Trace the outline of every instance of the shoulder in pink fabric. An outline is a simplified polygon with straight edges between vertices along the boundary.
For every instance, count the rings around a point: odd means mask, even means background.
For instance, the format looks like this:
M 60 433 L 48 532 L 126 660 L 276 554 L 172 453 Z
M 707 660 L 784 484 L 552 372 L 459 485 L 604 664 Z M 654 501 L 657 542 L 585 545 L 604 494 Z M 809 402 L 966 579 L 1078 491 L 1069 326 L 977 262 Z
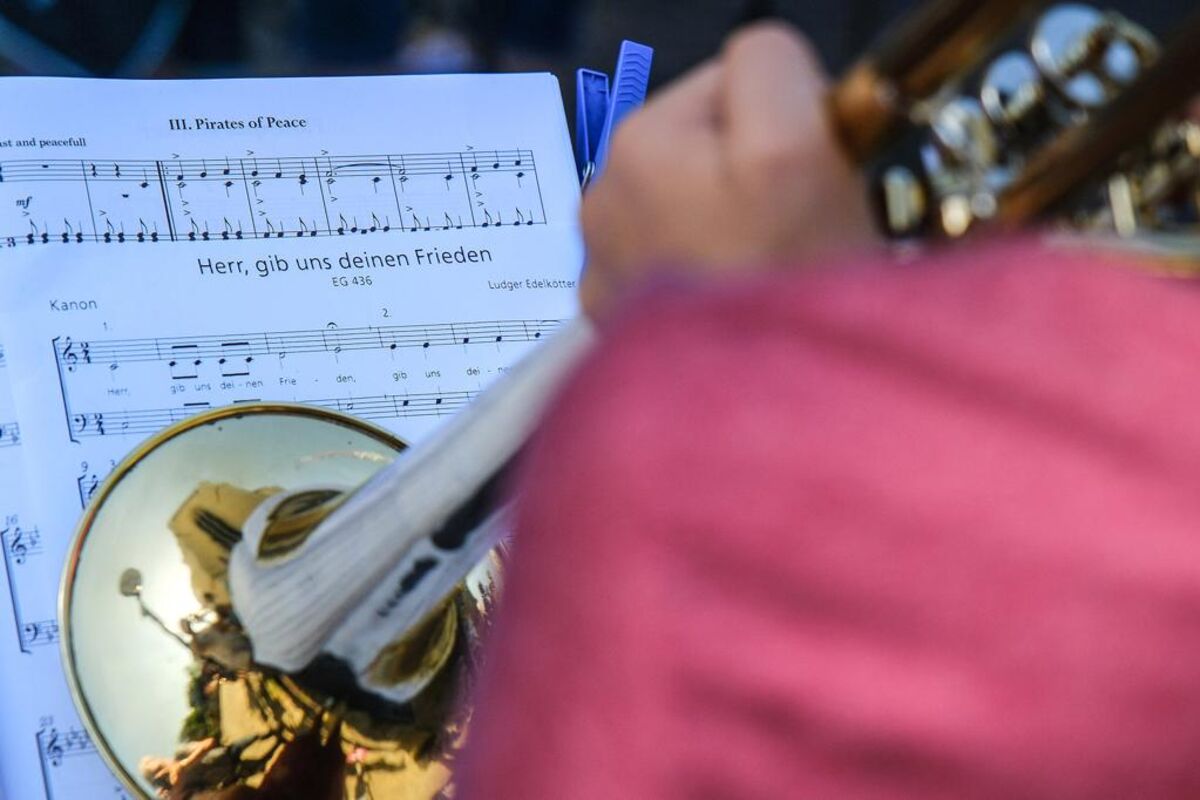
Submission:
M 480 696 L 461 796 L 471 799 L 759 798 L 1161 800 L 1200 795 L 1200 287 L 1094 263 L 1098 259 L 1025 246 L 996 248 L 906 267 L 860 267 L 713 287 L 652 292 L 630 311 L 560 399 L 526 465 L 514 568 Z

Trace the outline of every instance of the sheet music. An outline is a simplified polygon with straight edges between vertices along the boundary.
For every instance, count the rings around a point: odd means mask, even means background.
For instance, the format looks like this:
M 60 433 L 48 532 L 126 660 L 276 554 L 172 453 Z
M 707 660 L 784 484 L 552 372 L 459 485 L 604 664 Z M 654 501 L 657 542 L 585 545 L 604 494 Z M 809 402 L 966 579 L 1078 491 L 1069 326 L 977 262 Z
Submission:
M 127 797 L 99 759 L 85 731 L 80 726 L 59 675 L 41 675 L 42 666 L 30 657 L 36 648 L 51 647 L 57 640 L 58 626 L 53 614 L 42 620 L 27 616 L 21 606 L 23 587 L 37 580 L 38 567 L 46 552 L 36 521 L 26 511 L 29 502 L 24 490 L 21 444 L 17 414 L 10 390 L 8 363 L 4 349 L 0 344 L 0 557 L 3 561 L 4 583 L 0 606 L 0 673 L 6 677 L 0 684 L 0 708 L 4 708 L 5 723 L 0 729 L 0 798 Z M 33 730 L 17 721 L 32 720 Z M 31 685 L 37 685 L 42 691 L 28 692 Z
M 149 82 L 13 79 L 0 82 L 4 104 L 27 112 L 18 123 L 0 127 L 0 336 L 12 392 L 11 412 L 0 404 L 0 478 L 27 476 L 25 496 L 0 495 L 8 594 L 0 618 L 0 666 L 20 684 L 13 712 L 0 721 L 0 780 L 13 798 L 121 797 L 74 712 L 59 667 L 55 601 L 65 551 L 81 510 L 119 460 L 148 435 L 203 409 L 258 400 L 302 402 L 356 414 L 414 441 L 435 428 L 575 312 L 575 283 L 583 255 L 576 221 L 579 193 L 557 82 L 549 75 Z
M 480 151 L 473 148 L 455 152 L 358 155 L 330 155 L 326 149 L 315 155 L 259 157 L 253 149 L 215 159 L 122 160 L 22 159 L 0 163 L 0 176 L 13 202 L 6 207 L 1 234 L 5 246 L 90 242 L 121 243 L 334 236 L 406 230 L 412 232 L 453 229 L 543 225 L 547 222 L 533 150 L 521 149 Z M 48 194 L 55 198 L 52 204 L 40 201 Z

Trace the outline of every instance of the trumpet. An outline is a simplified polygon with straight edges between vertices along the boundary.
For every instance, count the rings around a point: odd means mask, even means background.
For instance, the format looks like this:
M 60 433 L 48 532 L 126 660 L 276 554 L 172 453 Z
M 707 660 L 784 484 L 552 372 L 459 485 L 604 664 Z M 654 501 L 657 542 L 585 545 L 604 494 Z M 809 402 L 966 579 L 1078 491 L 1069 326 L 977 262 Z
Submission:
M 1118 14 L 1079 4 L 1056 5 L 1036 15 L 1043 3 L 1026 1 L 973 3 L 935 0 L 899 27 L 895 36 L 852 68 L 830 97 L 832 117 L 848 154 L 861 164 L 876 164 L 877 202 L 886 232 L 900 238 L 926 235 L 957 239 L 972 231 L 1009 230 L 1046 222 L 1070 229 L 1156 243 L 1168 252 L 1196 253 L 1186 234 L 1195 232 L 1200 206 L 1197 187 L 1200 128 L 1182 115 L 1186 101 L 1200 91 L 1200 14 L 1193 13 L 1165 48 L 1144 28 Z M 906 157 L 891 146 L 906 135 L 915 140 Z
M 79 526 L 64 576 L 60 612 L 64 661 L 80 715 L 100 753 L 134 797 L 300 796 L 292 786 L 319 798 L 437 798 L 451 795 L 455 760 L 470 732 L 469 691 L 504 576 L 506 515 L 501 487 L 552 393 L 595 340 L 586 319 L 567 324 L 419 448 L 345 415 L 299 406 L 262 404 L 210 411 L 161 432 L 130 455 L 97 491 Z M 1083 5 L 991 0 L 930 0 L 852 67 L 829 95 L 829 111 L 847 153 L 871 174 L 883 227 L 896 239 L 958 239 L 1035 224 L 1108 238 L 1187 262 L 1200 252 L 1194 235 L 1200 214 L 1200 130 L 1182 111 L 1200 87 L 1200 15 L 1194 15 L 1165 46 L 1130 19 Z M 187 719 L 162 719 L 153 698 L 189 696 Z

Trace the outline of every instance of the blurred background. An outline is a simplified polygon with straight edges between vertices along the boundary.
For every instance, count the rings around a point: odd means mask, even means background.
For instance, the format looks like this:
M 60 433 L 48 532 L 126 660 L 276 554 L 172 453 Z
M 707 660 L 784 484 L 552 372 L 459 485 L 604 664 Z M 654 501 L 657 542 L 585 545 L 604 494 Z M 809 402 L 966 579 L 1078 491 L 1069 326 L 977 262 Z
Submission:
M 713 53 L 728 32 L 746 19 L 772 14 L 791 20 L 811 36 L 831 71 L 839 71 L 912 3 L 899 0 L 605 0 L 220 0 L 0 0 L 0 70 L 5 74 L 82 75 L 138 77 L 209 77 L 470 71 L 552 70 L 567 83 L 577 65 L 610 71 L 621 38 L 634 38 L 656 47 L 655 82 L 664 82 Z M 1161 34 L 1192 7 L 1192 0 L 1118 0 L 1098 4 L 1118 9 Z

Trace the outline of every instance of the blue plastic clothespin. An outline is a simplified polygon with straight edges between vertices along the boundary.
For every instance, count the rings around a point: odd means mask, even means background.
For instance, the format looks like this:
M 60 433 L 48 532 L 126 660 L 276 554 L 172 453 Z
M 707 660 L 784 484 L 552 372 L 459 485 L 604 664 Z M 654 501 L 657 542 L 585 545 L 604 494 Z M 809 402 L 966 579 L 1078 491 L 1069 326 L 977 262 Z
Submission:
M 576 156 L 581 182 L 585 187 L 600 174 L 604 167 L 613 133 L 624 117 L 644 103 L 648 89 L 654 50 L 647 46 L 627 40 L 622 43 L 614 76 L 611 81 L 606 74 L 591 69 L 578 69 L 577 74 Z

